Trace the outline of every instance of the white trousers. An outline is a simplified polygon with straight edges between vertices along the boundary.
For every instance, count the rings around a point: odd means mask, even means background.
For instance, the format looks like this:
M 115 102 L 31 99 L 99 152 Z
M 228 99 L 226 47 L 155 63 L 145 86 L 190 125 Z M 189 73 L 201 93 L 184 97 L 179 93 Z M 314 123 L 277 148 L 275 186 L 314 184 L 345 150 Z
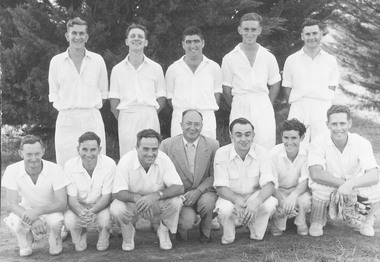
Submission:
M 97 134 L 101 140 L 102 153 L 106 155 L 106 142 L 104 124 L 99 110 L 94 108 L 90 109 L 74 109 L 59 111 L 56 123 L 55 138 L 56 159 L 58 164 L 63 167 L 66 161 L 78 155 L 77 149 L 78 143 L 78 138 L 87 131 L 91 131 Z
M 21 218 L 13 213 L 10 213 L 10 215 L 4 219 L 5 224 L 7 225 L 16 236 L 19 244 L 20 250 L 27 247 L 31 244 L 30 242 L 33 236 L 32 235 L 31 228 L 28 224 L 23 223 Z M 64 218 L 62 213 L 45 214 L 38 217 L 45 223 L 49 233 L 49 243 L 50 247 L 56 247 L 57 243 L 61 244 L 61 230 L 63 223 Z
M 196 110 L 198 111 L 202 114 L 203 120 L 203 125 L 201 134 L 207 137 L 213 138 L 216 139 L 216 119 L 214 110 Z M 187 110 L 178 109 L 174 109 L 172 114 L 171 129 L 171 137 L 178 135 L 183 133 L 180 123 L 182 122 L 182 112 Z
M 234 204 L 226 199 L 219 197 L 215 205 L 220 220 L 223 227 L 223 238 L 229 242 L 233 242 L 235 238 L 235 218 L 242 219 L 237 216 L 238 214 Z M 254 235 L 256 239 L 263 239 L 268 223 L 269 219 L 276 210 L 277 200 L 273 197 L 269 197 L 259 208 L 257 212 L 256 218 L 251 221 L 248 225 L 251 235 Z M 239 195 L 245 200 L 248 201 L 255 199 L 259 195 L 259 191 L 252 194 Z
M 133 149 L 136 145 L 137 138 L 136 137 L 137 133 L 145 129 L 152 129 L 160 133 L 160 126 L 156 108 L 151 106 L 135 106 L 131 108 L 124 110 L 120 110 L 118 121 L 119 146 L 120 150 L 120 158 L 126 153 Z
M 253 124 L 255 133 L 254 142 L 264 147 L 269 150 L 275 145 L 276 139 L 276 131 L 274 110 L 269 98 L 268 95 L 252 94 L 244 94 L 240 95 L 234 95 L 231 107 L 230 119 L 230 123 L 234 120 L 242 117 L 247 119 Z
M 327 111 L 332 105 L 331 101 L 327 101 L 308 98 L 304 98 L 298 101 L 292 102 L 289 113 L 288 118 L 289 119 L 295 118 L 301 122 L 306 126 L 307 130 L 303 141 L 306 145 L 314 138 L 318 135 L 328 133 L 329 131 L 326 124 L 327 120 Z

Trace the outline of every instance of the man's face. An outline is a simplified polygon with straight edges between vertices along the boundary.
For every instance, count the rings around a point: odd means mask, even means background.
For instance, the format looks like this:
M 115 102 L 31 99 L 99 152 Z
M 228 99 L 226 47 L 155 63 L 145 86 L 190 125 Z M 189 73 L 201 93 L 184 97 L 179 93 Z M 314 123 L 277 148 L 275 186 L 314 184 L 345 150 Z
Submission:
M 182 41 L 182 46 L 185 51 L 186 56 L 194 57 L 195 56 L 200 56 L 202 55 L 202 51 L 205 43 L 204 40 L 202 40 L 200 36 L 196 35 L 188 35 L 187 37 L 186 35 L 184 41 Z
M 80 49 L 85 47 L 85 43 L 86 43 L 89 37 L 87 33 L 87 26 L 85 25 L 76 25 L 76 24 L 72 26 L 74 27 L 69 27 L 69 28 L 65 35 L 70 47 L 73 48 Z
M 283 131 L 282 136 L 282 141 L 284 145 L 285 149 L 287 153 L 293 155 L 297 155 L 299 150 L 300 144 L 304 137 L 304 135 L 301 137 L 300 138 L 299 131 L 293 130 L 289 130 L 287 131 Z
M 262 31 L 262 27 L 261 27 L 259 22 L 258 21 L 254 21 L 251 20 L 247 21 L 243 21 L 239 27 L 238 26 L 238 31 L 239 33 L 242 37 L 242 42 L 245 44 L 256 44 L 257 38 L 261 33 Z
M 201 117 L 198 113 L 194 111 L 191 111 L 187 113 L 186 114 L 182 119 L 181 125 L 183 133 L 184 138 L 189 142 L 193 142 L 199 137 L 202 130 L 202 126 L 203 126 Z
M 303 40 L 305 47 L 310 48 L 315 48 L 319 47 L 323 36 L 323 34 L 318 25 L 314 25 L 312 26 L 307 26 L 303 28 L 301 35 L 301 39 Z
M 45 150 L 38 141 L 33 144 L 24 144 L 21 151 L 20 149 L 19 151 L 19 155 L 23 158 L 26 170 L 40 170 L 42 167 L 42 158 L 45 152 Z
M 90 165 L 96 165 L 98 157 L 100 153 L 101 149 L 102 148 L 98 145 L 96 140 L 88 140 L 84 141 L 77 147 L 78 153 L 81 159 L 83 164 Z
M 250 124 L 235 124 L 233 128 L 231 136 L 230 136 L 236 152 L 247 152 L 249 151 L 254 138 L 254 133 Z
M 343 140 L 347 139 L 349 128 L 350 130 L 352 123 L 352 119 L 348 120 L 347 115 L 346 113 L 335 113 L 330 115 L 328 122 L 327 120 L 327 125 L 330 131 L 332 140 L 334 141 Z
M 154 162 L 156 158 L 158 153 L 159 143 L 157 138 L 152 138 L 148 137 L 150 138 L 142 138 L 138 147 L 136 147 L 140 164 L 145 168 L 149 168 Z
M 142 29 L 137 28 L 133 28 L 128 34 L 128 36 L 126 40 L 126 44 L 130 49 L 131 50 L 143 50 L 148 44 L 145 33 Z

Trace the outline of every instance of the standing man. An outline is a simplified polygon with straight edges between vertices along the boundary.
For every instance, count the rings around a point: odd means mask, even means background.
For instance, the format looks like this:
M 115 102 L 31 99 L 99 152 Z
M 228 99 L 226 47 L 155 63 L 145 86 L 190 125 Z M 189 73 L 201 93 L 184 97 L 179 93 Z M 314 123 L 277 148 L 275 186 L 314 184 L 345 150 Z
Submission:
M 79 136 L 85 132 L 89 131 L 93 131 L 103 140 L 102 151 L 104 155 L 106 151 L 105 134 L 104 124 L 99 110 L 102 106 L 104 101 L 108 98 L 108 80 L 105 62 L 101 56 L 86 49 L 85 45 L 88 40 L 89 36 L 87 32 L 87 23 L 78 17 L 68 21 L 67 26 L 66 38 L 69 43 L 69 48 L 64 52 L 53 57 L 50 63 L 49 74 L 49 101 L 53 102 L 53 106 L 59 111 L 56 124 L 55 137 L 56 161 L 62 168 L 67 160 L 77 155 L 76 149 L 76 141 Z
M 4 219 L 5 223 L 16 235 L 20 248 L 19 252 L 20 256 L 30 256 L 32 253 L 32 244 L 34 240 L 32 232 L 36 235 L 41 235 L 49 232 L 49 252 L 52 256 L 62 253 L 62 239 L 60 234 L 64 219 L 63 214 L 67 204 L 66 186 L 69 182 L 66 178 L 61 167 L 54 163 L 48 161 L 42 160 L 45 150 L 41 139 L 33 135 L 27 135 L 22 140 L 20 144 L 19 154 L 23 160 L 13 164 L 7 167 L 4 173 L 1 184 L 6 190 L 7 198 L 11 212 L 9 216 Z M 21 194 L 21 202 L 18 200 Z
M 79 156 L 68 160 L 65 165 L 65 171 L 71 182 L 67 189 L 69 209 L 64 214 L 66 226 L 70 231 L 76 251 L 84 251 L 87 247 L 87 239 L 86 228 L 94 222 L 99 231 L 99 236 L 97 244 L 97 250 L 102 251 L 108 249 L 111 224 L 111 218 L 109 208 L 116 166 L 115 162 L 110 158 L 100 153 L 101 149 L 101 139 L 93 132 L 87 132 L 79 137 L 78 142 L 79 144 L 77 148 Z
M 126 153 L 134 148 L 136 144 L 136 136 L 139 131 L 150 127 L 159 133 L 160 129 L 158 114 L 165 104 L 166 89 L 164 75 L 161 66 L 144 55 L 144 49 L 148 44 L 147 36 L 148 32 L 144 26 L 137 24 L 131 24 L 126 31 L 126 38 L 125 42 L 129 49 L 129 53 L 127 57 L 113 68 L 111 75 L 110 94 L 111 110 L 118 121 L 118 127 L 120 154 L 120 158 Z
M 339 83 L 339 74 L 337 62 L 335 58 L 321 49 L 321 41 L 323 37 L 323 33 L 320 21 L 310 19 L 305 21 L 302 25 L 301 39 L 304 43 L 303 49 L 291 55 L 286 59 L 284 67 L 282 84 L 284 88 L 290 104 L 291 104 L 288 119 L 296 118 L 305 124 L 307 128 L 304 141 L 307 144 L 316 136 L 323 133 L 329 133 L 326 124 L 326 113 L 331 104 L 335 92 L 334 92 Z
M 219 142 L 214 139 L 201 135 L 203 124 L 203 118 L 201 113 L 195 110 L 190 109 L 183 112 L 181 125 L 183 133 L 174 137 L 169 138 L 163 141 L 161 145 L 161 150 L 168 155 L 174 164 L 177 171 L 180 176 L 185 188 L 185 194 L 183 195 L 184 205 L 180 214 L 178 233 L 185 242 L 188 238 L 187 231 L 192 228 L 196 217 L 196 213 L 200 214 L 201 219 L 199 231 L 201 235 L 199 239 L 202 244 L 211 241 L 211 228 L 215 205 L 217 197 L 213 184 L 214 179 L 213 174 L 213 165 L 215 153 L 219 146 Z
M 275 117 L 272 103 L 273 104 L 279 92 L 281 79 L 277 62 L 275 57 L 266 49 L 257 43 L 257 37 L 262 33 L 262 17 L 255 13 L 247 13 L 241 17 L 238 31 L 242 38 L 242 42 L 235 47 L 232 51 L 225 55 L 222 62 L 223 80 L 223 92 L 227 103 L 231 105 L 230 122 L 239 117 L 243 117 L 249 120 L 256 128 L 255 142 L 269 150 L 275 145 L 276 128 L 275 127 Z
M 171 127 L 171 136 L 173 137 L 182 133 L 181 126 L 182 112 L 189 109 L 197 109 L 204 117 L 202 135 L 216 139 L 216 120 L 214 111 L 218 110 L 218 106 L 222 89 L 222 75 L 221 70 L 218 64 L 204 56 L 202 52 L 205 42 L 201 29 L 194 26 L 190 26 L 183 31 L 182 38 L 182 46 L 185 51 L 185 55 L 171 65 L 168 69 L 166 73 L 167 99 L 173 108 Z
M 277 200 L 271 196 L 275 188 L 275 179 L 272 173 L 269 156 L 267 152 L 263 147 L 253 143 L 254 135 L 254 127 L 246 118 L 237 118 L 229 126 L 232 143 L 218 149 L 215 156 L 214 167 L 215 176 L 214 185 L 218 193 L 219 197 L 216 203 L 216 208 L 223 227 L 223 236 L 221 240 L 221 244 L 229 244 L 234 242 L 235 236 L 235 219 L 238 218 L 240 223 L 249 227 L 250 234 L 250 239 L 259 240 L 263 239 L 268 224 L 268 220 L 275 211 L 277 203 Z
M 308 227 L 306 223 L 306 215 L 311 209 L 311 195 L 308 188 L 308 183 L 307 150 L 301 142 L 303 140 L 306 129 L 304 125 L 296 119 L 291 120 L 286 120 L 280 124 L 279 128 L 282 139 L 282 144 L 276 145 L 270 152 L 272 168 L 273 173 L 278 183 L 278 187 L 274 192 L 273 196 L 278 200 L 278 205 L 275 213 L 272 217 L 271 232 L 274 236 L 281 235 L 286 228 L 286 224 L 288 217 L 296 217 L 294 222 L 297 226 L 297 235 L 308 235 Z
M 111 213 L 115 218 L 121 228 L 123 239 L 122 249 L 125 251 L 132 251 L 135 246 L 134 242 L 135 230 L 131 220 L 137 221 L 138 216 L 151 219 L 152 224 L 158 221 L 159 225 L 157 232 L 161 249 L 166 250 L 172 249 L 172 244 L 169 235 L 169 229 L 172 233 L 176 233 L 178 224 L 179 214 L 183 205 L 180 197 L 184 192 L 184 188 L 181 180 L 173 164 L 168 156 L 158 149 L 161 141 L 161 136 L 155 131 L 151 129 L 147 129 L 140 131 L 137 135 L 137 140 L 136 149 L 130 151 L 122 157 L 117 167 L 114 183 L 113 191 L 115 198 L 110 207 Z
M 318 136 L 311 142 L 309 151 L 308 164 L 312 182 L 310 186 L 312 190 L 312 209 L 310 219 L 311 225 L 309 231 L 310 236 L 319 236 L 323 235 L 323 227 L 326 223 L 327 217 L 327 208 L 330 202 L 331 196 L 337 194 L 336 198 L 342 204 L 347 205 L 354 204 L 348 202 L 355 202 L 358 196 L 369 199 L 363 204 L 369 204 L 371 209 L 365 220 L 361 223 L 360 230 L 360 234 L 367 236 L 374 236 L 375 232 L 373 227 L 374 223 L 374 215 L 380 204 L 380 195 L 379 168 L 374 157 L 372 147 L 369 141 L 357 134 L 349 133 L 352 123 L 351 114 L 348 106 L 334 105 L 327 110 L 327 124 L 330 134 L 322 135 Z

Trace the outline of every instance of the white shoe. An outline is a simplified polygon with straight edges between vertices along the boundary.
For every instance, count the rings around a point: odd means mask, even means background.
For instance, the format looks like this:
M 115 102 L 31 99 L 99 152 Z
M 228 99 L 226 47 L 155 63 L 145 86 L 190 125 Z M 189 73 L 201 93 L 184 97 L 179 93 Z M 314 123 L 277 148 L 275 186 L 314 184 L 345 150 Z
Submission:
M 61 253 L 63 248 L 62 243 L 62 239 L 60 234 L 56 239 L 52 241 L 52 244 L 49 240 L 49 253 L 52 255 L 57 255 Z
M 373 237 L 375 234 L 375 232 L 373 226 L 370 225 L 366 223 L 362 223 L 360 229 L 360 234 L 361 234 L 365 236 Z
M 317 223 L 312 223 L 310 226 L 309 231 L 309 235 L 311 236 L 318 237 L 323 235 L 323 226 L 321 224 Z
M 305 223 L 304 225 L 298 226 L 297 227 L 297 233 L 298 235 L 307 236 L 308 234 L 308 227 Z
M 132 235 L 130 240 L 129 238 L 129 242 L 126 242 L 123 238 L 122 249 L 124 251 L 130 251 L 134 250 L 135 246 L 134 241 L 135 233 L 136 231 L 134 227 L 132 227 Z
M 224 237 L 222 237 L 221 242 L 222 245 L 226 245 L 231 244 L 234 242 L 234 239 L 230 240 L 228 240 Z
M 157 231 L 157 233 L 159 240 L 160 244 L 160 248 L 164 250 L 168 250 L 172 249 L 172 245 L 169 234 L 169 229 L 161 223 Z
M 85 231 L 86 232 L 82 232 L 78 241 L 75 245 L 75 250 L 80 252 L 86 250 L 87 248 L 87 232 Z M 84 228 L 83 230 L 85 230 Z

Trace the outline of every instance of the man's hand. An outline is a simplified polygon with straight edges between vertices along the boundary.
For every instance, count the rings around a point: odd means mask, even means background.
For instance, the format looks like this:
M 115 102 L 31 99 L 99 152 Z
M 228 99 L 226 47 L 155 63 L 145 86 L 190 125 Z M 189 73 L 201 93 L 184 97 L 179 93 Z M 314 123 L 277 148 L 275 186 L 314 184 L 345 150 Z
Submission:
M 31 226 L 31 229 L 36 235 L 45 234 L 47 233 L 47 228 L 45 224 L 42 220 L 38 219 L 34 221 Z
M 296 193 L 295 194 L 293 190 L 285 199 L 282 206 L 284 210 L 287 215 L 291 215 L 293 212 L 295 208 L 296 204 L 297 197 L 298 197 Z
M 237 197 L 235 201 L 235 207 L 237 214 L 238 219 L 242 221 L 244 216 L 245 208 L 246 210 L 247 205 L 244 199 L 240 197 Z
M 137 212 L 140 213 L 146 212 L 148 210 L 160 199 L 160 196 L 156 193 L 151 193 L 153 194 L 146 195 L 137 200 L 136 203 Z
M 185 202 L 184 200 L 184 205 L 187 206 L 191 206 L 195 204 L 198 200 L 202 194 L 200 190 L 196 189 L 193 189 L 184 194 Z
M 247 200 L 247 206 L 243 215 L 243 225 L 248 225 L 256 216 L 257 210 L 260 206 L 262 204 L 260 200 L 257 198 L 254 199 L 249 201 L 249 203 Z
M 356 195 L 357 195 L 355 191 L 353 191 L 353 187 L 350 182 L 350 180 L 348 180 L 340 186 L 337 191 L 336 197 L 336 201 L 338 201 L 342 204 L 345 203 L 349 205 L 351 205 L 355 204 L 356 200 Z M 355 197 L 352 196 L 355 195 Z
M 26 210 L 22 215 L 22 221 L 29 225 L 32 225 L 33 222 L 37 220 L 40 214 L 38 210 L 34 208 L 35 209 Z
M 89 209 L 84 208 L 83 207 L 78 215 L 78 220 L 77 222 L 79 226 L 83 227 L 87 227 L 88 225 L 93 219 L 95 215 L 95 214 L 88 210 Z

